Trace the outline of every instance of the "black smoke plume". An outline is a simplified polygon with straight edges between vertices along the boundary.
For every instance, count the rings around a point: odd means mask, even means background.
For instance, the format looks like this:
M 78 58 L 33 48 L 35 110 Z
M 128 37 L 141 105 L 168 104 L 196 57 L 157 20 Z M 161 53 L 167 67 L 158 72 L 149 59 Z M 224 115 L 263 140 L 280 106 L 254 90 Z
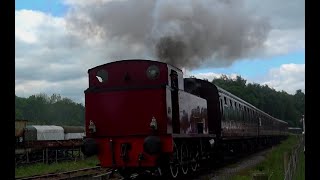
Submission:
M 82 36 L 89 39 L 99 39 L 105 47 L 106 57 L 120 59 L 149 58 L 170 63 L 180 68 L 192 69 L 204 64 L 214 66 L 226 66 L 239 59 L 253 56 L 262 49 L 265 41 L 270 30 L 270 25 L 267 19 L 255 16 L 248 11 L 245 6 L 244 1 L 238 0 L 229 1 L 225 0 L 118 0 L 110 1 L 97 0 L 93 1 L 81 1 L 72 5 L 67 17 L 67 22 L 69 30 L 76 32 Z

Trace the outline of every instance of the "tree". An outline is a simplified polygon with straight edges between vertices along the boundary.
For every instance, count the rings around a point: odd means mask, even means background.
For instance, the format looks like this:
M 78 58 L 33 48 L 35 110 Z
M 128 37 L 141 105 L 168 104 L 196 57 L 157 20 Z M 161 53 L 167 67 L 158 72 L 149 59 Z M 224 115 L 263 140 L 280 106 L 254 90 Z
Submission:
M 73 102 L 70 98 L 63 98 L 58 94 L 54 94 L 50 96 L 50 97 L 43 93 L 40 94 L 32 95 L 27 98 L 23 98 L 16 96 L 15 99 L 16 119 L 24 119 L 28 120 L 34 124 L 42 125 L 46 124 L 51 125 L 84 125 L 84 105 Z

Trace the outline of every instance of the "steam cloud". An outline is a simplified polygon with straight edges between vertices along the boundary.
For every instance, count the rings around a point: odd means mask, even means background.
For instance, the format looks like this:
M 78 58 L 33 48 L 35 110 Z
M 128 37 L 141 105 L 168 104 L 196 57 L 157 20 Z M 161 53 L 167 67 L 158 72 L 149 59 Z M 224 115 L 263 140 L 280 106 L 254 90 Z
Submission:
M 80 33 L 80 35 L 89 39 L 96 38 L 102 40 L 108 52 L 109 58 L 142 58 L 151 57 L 157 60 L 170 63 L 180 68 L 184 68 L 191 69 L 197 67 L 205 62 L 217 66 L 224 66 L 229 65 L 236 60 L 252 56 L 262 48 L 265 41 L 270 30 L 270 25 L 266 18 L 256 17 L 247 10 L 243 1 L 211 0 L 134 0 L 108 1 L 96 0 L 88 2 L 84 5 L 80 3 L 74 5 L 67 15 L 67 21 L 69 30 Z

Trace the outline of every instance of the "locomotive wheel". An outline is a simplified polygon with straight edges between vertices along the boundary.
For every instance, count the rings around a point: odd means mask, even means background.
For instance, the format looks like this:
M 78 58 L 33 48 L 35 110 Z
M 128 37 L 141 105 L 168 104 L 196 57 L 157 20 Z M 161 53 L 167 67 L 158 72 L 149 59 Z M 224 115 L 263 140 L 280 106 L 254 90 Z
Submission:
M 193 172 L 197 171 L 197 167 L 199 166 L 198 161 L 199 156 L 199 152 L 197 148 L 195 148 L 190 155 L 191 159 L 190 165 L 191 169 Z
M 179 158 L 179 151 L 175 142 L 173 144 L 173 156 L 171 162 L 169 162 L 169 166 L 170 172 L 172 177 L 175 178 L 178 176 L 179 172 L 179 162 L 178 164 Z
M 125 179 L 129 179 L 132 173 L 132 170 L 128 168 L 121 168 L 117 170 L 120 175 Z
M 183 174 L 187 174 L 188 172 L 188 166 L 189 154 L 187 145 L 184 143 L 183 143 L 180 148 L 181 152 L 180 150 L 181 154 L 180 152 L 180 161 L 181 167 Z

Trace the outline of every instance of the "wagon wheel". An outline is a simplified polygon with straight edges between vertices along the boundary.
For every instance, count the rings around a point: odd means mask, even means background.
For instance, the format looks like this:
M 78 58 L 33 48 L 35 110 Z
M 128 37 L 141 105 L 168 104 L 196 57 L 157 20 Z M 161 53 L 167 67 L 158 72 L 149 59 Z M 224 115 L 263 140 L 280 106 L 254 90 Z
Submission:
M 176 144 L 175 143 L 174 141 L 173 146 L 173 152 L 172 159 L 169 163 L 170 172 L 172 177 L 175 178 L 178 176 L 179 170 L 179 162 L 178 164 L 179 156 L 179 151 Z
M 183 143 L 180 148 L 180 161 L 181 167 L 183 174 L 187 174 L 188 172 L 188 167 L 189 153 L 187 145 L 184 143 Z
M 198 146 L 192 150 L 190 154 L 191 159 L 190 166 L 192 171 L 194 172 L 196 171 L 198 166 L 199 166 L 198 159 L 199 159 L 199 155 Z

